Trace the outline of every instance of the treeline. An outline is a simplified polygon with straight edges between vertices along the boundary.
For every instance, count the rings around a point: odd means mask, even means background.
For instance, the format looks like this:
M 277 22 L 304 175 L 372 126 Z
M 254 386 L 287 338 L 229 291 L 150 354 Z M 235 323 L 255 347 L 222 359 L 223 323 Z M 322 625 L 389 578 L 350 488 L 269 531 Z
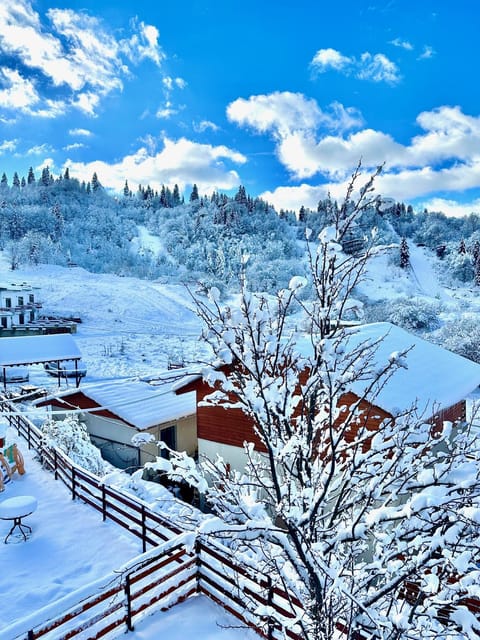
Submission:
M 339 211 L 337 203 L 330 197 L 320 200 L 315 210 L 303 207 L 297 212 L 282 210 L 278 212 L 262 198 L 250 196 L 242 185 L 232 197 L 218 192 L 203 196 L 194 184 L 189 194 L 182 194 L 177 186 L 162 185 L 157 191 L 149 185 L 141 186 L 133 193 L 126 179 L 122 194 L 111 194 L 102 185 L 96 172 L 88 182 L 81 182 L 71 176 L 68 169 L 56 178 L 46 166 L 37 177 L 31 168 L 26 177 L 20 177 L 16 171 L 10 181 L 4 172 L 0 180 L 0 248 L 7 250 L 13 269 L 26 262 L 37 263 L 76 264 L 95 272 L 110 272 L 148 278 L 163 278 L 176 282 L 196 282 L 206 286 L 213 284 L 221 289 L 237 285 L 241 268 L 256 290 L 273 291 L 287 284 L 291 276 L 300 272 L 305 251 L 305 228 L 311 229 L 313 238 L 322 228 L 335 220 Z M 473 246 L 480 238 L 480 217 L 475 214 L 462 218 L 450 218 L 439 212 L 414 212 L 413 207 L 393 201 L 389 207 L 374 204 L 363 211 L 356 224 L 350 231 L 349 247 L 359 251 L 365 238 L 375 229 L 375 242 L 381 244 L 400 243 L 402 238 L 429 247 L 445 260 L 445 268 L 464 282 L 477 277 Z M 457 247 L 464 238 L 467 258 L 458 259 Z M 146 229 L 158 239 L 155 243 L 143 240 L 142 230 Z M 242 268 L 242 258 L 246 253 L 249 258 Z

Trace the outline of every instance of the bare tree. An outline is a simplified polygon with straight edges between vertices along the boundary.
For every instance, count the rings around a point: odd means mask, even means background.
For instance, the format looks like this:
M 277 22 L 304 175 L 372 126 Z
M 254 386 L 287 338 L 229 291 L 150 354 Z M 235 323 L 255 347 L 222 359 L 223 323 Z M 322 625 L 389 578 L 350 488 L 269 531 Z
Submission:
M 244 281 L 238 306 L 223 308 L 213 291 L 209 304 L 197 298 L 197 310 L 205 325 L 204 338 L 211 346 L 217 364 L 204 370 L 204 378 L 214 388 L 207 402 L 240 409 L 251 418 L 253 429 L 262 446 L 257 452 L 252 443 L 245 443 L 246 467 L 242 470 L 229 469 L 221 458 L 200 461 L 200 473 L 185 456 L 171 451 L 170 461 L 161 464 L 173 477 L 183 476 L 202 490 L 215 515 L 200 527 L 200 533 L 227 537 L 238 554 L 245 553 L 304 604 L 305 613 L 282 623 L 308 640 L 330 640 L 343 635 L 347 638 L 456 638 L 477 637 L 480 625 L 465 603 L 480 590 L 479 550 L 480 494 L 478 446 L 469 429 L 460 429 L 448 424 L 436 433 L 415 407 L 392 416 L 378 414 L 374 399 L 409 357 L 407 352 L 396 353 L 380 366 L 375 356 L 380 342 L 359 339 L 359 333 L 343 328 L 340 320 L 351 301 L 373 249 L 367 244 L 361 256 L 344 255 L 339 242 L 363 207 L 373 204 L 373 184 L 377 171 L 359 190 L 360 166 L 353 175 L 345 200 L 332 227 L 323 230 L 316 244 L 308 242 L 309 274 L 314 296 L 308 301 L 302 300 L 303 277 L 293 278 L 289 288 L 272 297 L 251 293 Z M 300 333 L 288 320 L 295 310 L 302 309 L 307 330 Z M 361 381 L 362 392 L 350 393 L 352 384 Z

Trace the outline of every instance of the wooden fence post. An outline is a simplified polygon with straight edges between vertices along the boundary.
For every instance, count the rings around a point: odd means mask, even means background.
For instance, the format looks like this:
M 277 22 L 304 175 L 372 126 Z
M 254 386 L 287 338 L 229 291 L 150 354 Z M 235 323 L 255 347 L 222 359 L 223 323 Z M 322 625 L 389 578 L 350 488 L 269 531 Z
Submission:
M 267 606 L 270 610 L 273 606 L 273 585 L 271 576 L 267 575 Z M 267 640 L 273 640 L 274 623 L 273 622 L 271 612 L 268 616 L 267 631 Z
M 58 469 L 57 471 L 58 466 L 57 451 L 55 447 L 54 450 L 54 474 L 55 480 L 58 480 Z
M 200 585 L 202 564 L 201 555 L 202 544 L 199 536 L 197 536 L 194 547 L 196 559 L 196 590 L 198 594 L 200 591 Z
M 72 466 L 72 471 L 71 475 L 72 481 L 72 500 L 74 500 L 76 496 L 75 489 L 75 467 Z
M 130 574 L 126 575 L 125 583 L 126 605 L 127 606 L 126 623 L 128 631 L 133 631 L 134 629 L 132 622 L 132 616 L 131 595 Z
M 142 549 L 145 554 L 146 551 L 146 533 L 147 535 L 146 526 L 146 518 L 145 507 L 142 503 L 141 509 L 142 525 Z
M 106 512 L 107 508 L 106 501 L 106 491 L 105 486 L 103 483 L 101 488 L 102 500 L 102 518 L 104 522 L 106 519 Z

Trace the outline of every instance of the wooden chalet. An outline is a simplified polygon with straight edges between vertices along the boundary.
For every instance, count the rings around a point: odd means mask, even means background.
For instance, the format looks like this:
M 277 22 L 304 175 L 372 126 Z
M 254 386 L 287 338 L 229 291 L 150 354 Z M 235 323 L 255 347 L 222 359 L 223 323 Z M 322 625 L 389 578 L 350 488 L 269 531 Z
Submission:
M 407 368 L 400 368 L 388 381 L 375 398 L 375 405 L 362 401 L 360 408 L 364 415 L 363 424 L 373 432 L 385 418 L 393 417 L 415 405 L 423 420 L 430 422 L 439 429 L 445 420 L 456 421 L 466 419 L 466 398 L 480 383 L 480 365 L 424 340 L 388 322 L 359 326 L 352 333 L 351 346 L 367 340 L 376 341 L 382 337 L 374 356 L 377 363 L 386 363 L 392 353 L 412 348 L 406 358 Z M 175 389 L 178 394 L 192 392 L 196 393 L 198 453 L 213 459 L 218 453 L 233 468 L 240 470 L 245 466 L 244 442 L 253 442 L 258 452 L 265 452 L 265 448 L 254 432 L 252 420 L 240 409 L 232 409 L 219 406 L 204 405 L 203 401 L 214 389 L 199 376 L 190 376 L 176 385 Z M 344 394 L 341 404 L 347 407 L 362 397 L 367 380 L 359 380 L 353 384 L 351 390 Z M 347 440 L 354 440 L 358 428 L 352 427 L 346 434 Z

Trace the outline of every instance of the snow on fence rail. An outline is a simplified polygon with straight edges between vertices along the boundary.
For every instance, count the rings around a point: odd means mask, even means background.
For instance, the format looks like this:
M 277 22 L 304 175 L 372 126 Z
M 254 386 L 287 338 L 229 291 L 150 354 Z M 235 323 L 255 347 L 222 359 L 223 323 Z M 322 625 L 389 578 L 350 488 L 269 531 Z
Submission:
M 0 631 L 0 640 L 67 640 L 71 638 L 95 640 L 99 638 L 117 638 L 125 629 L 133 630 L 134 624 L 144 616 L 160 609 L 166 609 L 182 601 L 197 592 L 197 569 L 195 555 L 186 551 L 182 535 L 169 540 L 128 562 L 119 569 L 96 581 L 43 608 Z
M 4 412 L 10 424 L 39 455 L 44 466 L 68 487 L 73 499 L 78 498 L 102 513 L 103 519 L 109 518 L 142 540 L 143 555 L 127 564 L 133 572 L 124 567 L 110 576 L 75 592 L 52 607 L 47 607 L 0 632 L 0 640 L 21 640 L 83 638 L 117 637 L 111 633 L 124 623 L 128 629 L 133 629 L 133 622 L 144 612 L 153 613 L 153 607 L 165 609 L 196 593 L 202 593 L 270 640 L 285 638 L 284 624 L 303 611 L 301 604 L 284 591 L 273 585 L 270 577 L 262 574 L 251 567 L 237 563 L 229 549 L 211 542 L 196 541 L 190 554 L 185 548 L 185 533 L 170 521 L 147 507 L 142 501 L 103 484 L 97 476 L 79 467 L 59 449 L 45 448 L 42 443 L 42 432 L 31 421 L 18 413 L 18 408 L 0 395 L 0 412 Z M 300 635 L 288 630 L 285 637 L 300 640 Z M 150 593 L 154 586 L 160 595 Z M 154 547 L 146 552 L 147 543 Z M 168 566 L 169 571 L 161 572 Z
M 100 478 L 78 466 L 58 448 L 47 448 L 43 446 L 41 430 L 28 419 L 18 413 L 18 408 L 3 398 L 0 402 L 0 411 L 4 412 L 9 422 L 26 441 L 28 448 L 36 450 L 44 467 L 53 472 L 56 478 L 63 482 L 71 493 L 72 499 L 79 498 L 100 512 L 104 521 L 108 518 L 141 539 L 144 552 L 148 544 L 155 546 L 172 537 L 182 533 L 181 529 L 168 519 L 149 508 L 144 502 L 117 489 L 105 485 Z

